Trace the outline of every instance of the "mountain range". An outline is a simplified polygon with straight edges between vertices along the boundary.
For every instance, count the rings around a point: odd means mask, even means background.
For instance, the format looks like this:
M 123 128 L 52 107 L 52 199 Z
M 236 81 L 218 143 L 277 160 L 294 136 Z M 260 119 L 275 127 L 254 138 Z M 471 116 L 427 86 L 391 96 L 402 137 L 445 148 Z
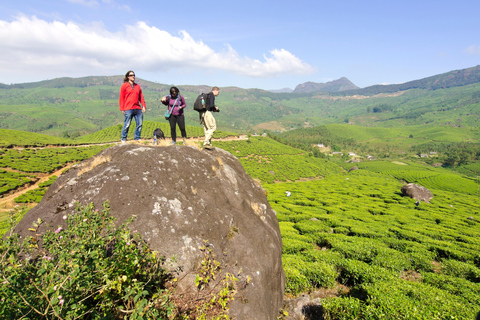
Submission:
M 406 126 L 410 125 L 449 126 L 476 126 L 480 117 L 480 65 L 395 85 L 381 85 L 359 88 L 345 78 L 325 83 L 307 82 L 299 85 L 291 92 L 274 92 L 257 89 L 244 89 L 236 87 L 223 87 L 216 101 L 222 112 L 216 114 L 218 129 L 226 131 L 243 132 L 247 131 L 282 130 L 333 123 L 347 123 L 365 126 Z M 6 85 L 0 84 L 0 128 L 22 130 L 59 136 L 88 134 L 110 126 L 123 123 L 123 118 L 118 109 L 118 92 L 124 76 L 94 76 L 79 78 L 61 78 L 30 83 Z M 164 121 L 164 107 L 160 102 L 161 97 L 167 93 L 171 85 L 136 79 L 141 84 L 147 103 L 146 121 Z M 199 126 L 197 113 L 190 109 L 198 93 L 209 91 L 211 86 L 177 85 L 187 102 L 186 124 L 193 126 Z

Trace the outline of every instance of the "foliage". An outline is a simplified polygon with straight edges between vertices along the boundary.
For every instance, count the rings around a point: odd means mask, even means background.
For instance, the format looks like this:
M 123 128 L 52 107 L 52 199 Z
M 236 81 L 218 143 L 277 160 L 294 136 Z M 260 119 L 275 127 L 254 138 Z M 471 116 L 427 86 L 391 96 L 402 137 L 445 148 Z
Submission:
M 474 195 L 477 194 L 478 184 L 475 180 L 454 172 L 441 168 L 430 167 L 409 162 L 376 161 L 357 163 L 358 168 L 391 176 L 399 180 L 409 183 L 415 183 L 423 186 L 429 189 L 435 189 L 447 191 L 457 192 Z
M 33 148 L 21 149 L 9 149 L 4 151 L 0 158 L 0 166 L 26 172 L 51 172 L 61 168 L 70 162 L 75 162 L 87 159 L 93 156 L 102 150 L 111 146 L 112 145 L 98 145 L 100 146 L 82 147 L 50 148 L 41 148 L 37 149 Z
M 290 183 L 265 184 L 269 200 L 279 220 L 283 243 L 283 263 L 287 278 L 286 287 L 287 294 L 295 295 L 324 288 L 334 288 L 338 283 L 348 286 L 347 292 L 323 301 L 323 318 L 328 319 L 471 319 L 480 308 L 479 279 L 480 244 L 479 238 L 480 209 L 477 196 L 432 188 L 434 198 L 428 203 L 422 203 L 416 210 L 414 200 L 400 195 L 401 183 L 387 175 L 365 170 L 357 170 L 349 173 L 330 174 L 319 180 Z M 285 195 L 286 190 L 291 191 L 291 198 Z
M 130 221 L 115 229 L 114 219 L 109 215 L 109 207 L 107 202 L 102 211 L 96 210 L 93 205 L 77 208 L 77 212 L 64 216 L 65 223 L 64 227 L 59 226 L 56 231 L 47 231 L 43 236 L 36 232 L 43 221 L 39 220 L 32 229 L 33 235 L 20 243 L 18 235 L 12 233 L 1 242 L 0 255 L 2 283 L 0 287 L 0 294 L 2 301 L 0 313 L 8 319 L 28 318 L 97 319 L 114 318 L 137 319 L 167 317 L 174 308 L 168 300 L 168 292 L 163 289 L 168 276 L 161 265 L 161 261 L 136 232 L 131 233 L 127 226 Z
M 267 183 L 273 183 L 276 181 L 294 181 L 309 178 L 315 178 L 329 174 L 338 172 L 342 169 L 332 162 L 326 160 L 313 157 L 302 150 L 286 146 L 267 137 L 250 137 L 249 140 L 218 142 L 215 145 L 237 156 L 248 174 L 255 178 Z
M 50 145 L 72 145 L 75 143 L 71 140 L 62 138 L 54 137 L 48 135 L 36 133 L 27 132 L 18 130 L 14 130 L 0 129 L 0 147 L 8 148 L 14 146 L 26 146 L 32 147 Z
M 36 189 L 27 191 L 27 192 L 14 199 L 15 203 L 39 203 L 43 197 L 49 186 L 55 181 L 57 177 L 55 176 L 51 176 L 47 181 L 40 183 Z
M 29 177 L 28 175 L 11 171 L 7 171 L 2 169 L 0 169 L 0 174 L 2 178 L 0 182 L 0 195 L 4 194 L 19 187 L 32 182 L 32 178 L 35 178 L 33 177 Z
M 203 254 L 200 268 L 196 276 L 195 281 L 196 292 L 189 292 L 174 296 L 173 299 L 175 301 L 177 317 L 183 319 L 197 319 L 204 320 L 209 319 L 214 320 L 227 319 L 231 319 L 228 313 L 230 303 L 234 300 L 237 293 L 237 283 L 239 280 L 229 269 L 228 265 L 223 265 L 217 261 L 213 252 L 205 240 L 205 245 L 199 249 Z M 246 277 L 244 281 L 244 285 L 248 285 L 250 278 Z

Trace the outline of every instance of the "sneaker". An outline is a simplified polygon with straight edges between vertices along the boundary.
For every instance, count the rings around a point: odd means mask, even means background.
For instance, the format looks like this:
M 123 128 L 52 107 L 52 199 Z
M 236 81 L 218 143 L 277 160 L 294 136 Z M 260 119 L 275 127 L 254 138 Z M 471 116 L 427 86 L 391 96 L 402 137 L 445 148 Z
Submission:
M 172 141 L 170 145 L 176 145 L 176 142 L 174 141 Z
M 126 143 L 126 140 L 121 140 L 121 143 L 124 144 Z

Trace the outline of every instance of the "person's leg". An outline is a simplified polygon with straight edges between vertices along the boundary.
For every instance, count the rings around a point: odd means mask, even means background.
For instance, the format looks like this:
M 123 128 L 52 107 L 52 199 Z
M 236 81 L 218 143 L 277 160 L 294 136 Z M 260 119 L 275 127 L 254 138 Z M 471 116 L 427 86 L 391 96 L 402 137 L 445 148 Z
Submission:
M 207 131 L 205 133 L 205 141 L 207 145 L 211 145 L 211 140 L 216 129 L 216 122 L 214 117 L 213 116 L 212 112 L 208 111 L 205 114 L 204 123 L 205 121 L 205 126 L 207 127 Z
M 134 136 L 135 141 L 136 140 L 140 140 L 141 138 L 141 132 L 143 124 L 143 113 L 141 109 L 135 109 L 135 114 L 136 128 Z
M 176 124 L 177 120 L 176 117 L 177 116 L 171 115 L 169 119 L 169 120 L 170 125 L 171 133 L 172 142 L 176 142 Z
M 180 115 L 179 117 L 178 115 L 177 122 L 180 129 L 181 133 L 183 139 L 186 139 L 187 137 L 185 126 L 185 119 L 184 115 Z
M 133 117 L 133 113 L 131 112 L 134 110 L 126 110 L 124 114 L 124 124 L 121 135 L 121 139 L 122 141 L 126 141 L 130 125 L 131 125 L 131 121 Z
M 200 112 L 199 114 L 201 124 L 202 123 L 204 131 L 205 139 L 203 145 L 207 144 L 207 134 L 208 128 L 205 121 L 205 116 L 206 112 Z

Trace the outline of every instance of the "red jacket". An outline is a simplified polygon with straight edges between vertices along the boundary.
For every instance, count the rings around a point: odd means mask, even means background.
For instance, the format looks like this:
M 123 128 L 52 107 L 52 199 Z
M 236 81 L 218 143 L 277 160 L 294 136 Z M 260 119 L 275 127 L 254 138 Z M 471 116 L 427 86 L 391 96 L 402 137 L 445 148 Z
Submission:
M 125 82 L 121 87 L 120 91 L 119 100 L 119 105 L 120 111 L 130 110 L 135 109 L 142 109 L 142 105 L 145 109 L 146 106 L 143 94 L 140 85 L 134 83 L 134 89 L 129 82 Z

